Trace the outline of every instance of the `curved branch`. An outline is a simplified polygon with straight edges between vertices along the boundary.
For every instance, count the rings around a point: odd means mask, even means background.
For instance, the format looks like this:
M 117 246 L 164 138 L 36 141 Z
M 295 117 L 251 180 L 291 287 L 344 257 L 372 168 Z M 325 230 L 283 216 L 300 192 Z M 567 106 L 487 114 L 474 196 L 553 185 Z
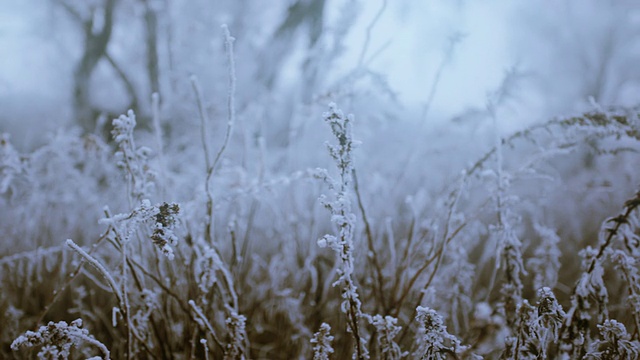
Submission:
M 133 83 L 129 79 L 124 71 L 115 61 L 111 55 L 107 52 L 104 53 L 105 58 L 109 63 L 125 86 L 126 91 L 130 98 L 129 108 L 135 112 L 133 113 L 138 113 L 138 106 L 139 102 Z

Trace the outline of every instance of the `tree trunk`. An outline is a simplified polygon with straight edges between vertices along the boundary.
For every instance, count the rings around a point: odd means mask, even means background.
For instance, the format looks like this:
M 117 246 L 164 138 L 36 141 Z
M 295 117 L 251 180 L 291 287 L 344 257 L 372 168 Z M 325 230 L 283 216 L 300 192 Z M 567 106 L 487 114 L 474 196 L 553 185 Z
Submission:
M 78 121 L 85 131 L 89 132 L 94 130 L 95 126 L 95 118 L 93 108 L 90 97 L 90 89 L 91 77 L 99 61 L 104 57 L 111 37 L 113 25 L 113 14 L 115 6 L 115 0 L 106 0 L 104 8 L 104 20 L 102 29 L 96 34 L 94 34 L 94 21 L 92 16 L 90 19 L 83 19 L 78 12 L 65 2 L 60 2 L 82 25 L 84 33 L 84 52 L 74 71 L 73 103 L 76 121 Z
M 146 38 L 147 62 L 147 69 L 150 88 L 152 94 L 160 92 L 160 83 L 158 51 L 158 19 L 156 11 L 151 4 L 149 0 L 145 0 L 145 14 Z

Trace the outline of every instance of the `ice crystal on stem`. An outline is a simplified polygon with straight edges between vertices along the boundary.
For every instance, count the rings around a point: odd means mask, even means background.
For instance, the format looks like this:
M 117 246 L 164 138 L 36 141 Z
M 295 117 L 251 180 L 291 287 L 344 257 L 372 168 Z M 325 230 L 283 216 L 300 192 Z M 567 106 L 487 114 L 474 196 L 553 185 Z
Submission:
M 630 341 L 631 337 L 627 332 L 626 327 L 621 323 L 613 319 L 605 320 L 603 324 L 597 326 L 602 337 L 602 339 L 594 342 L 591 347 L 590 351 L 586 354 L 585 359 L 604 359 L 626 360 L 637 359 L 640 355 L 640 342 L 636 341 Z
M 416 308 L 417 314 L 415 319 L 421 325 L 416 336 L 416 340 L 418 344 L 418 349 L 414 354 L 416 358 L 425 359 L 446 360 L 451 356 L 455 357 L 465 351 L 466 347 L 462 346 L 460 341 L 453 335 L 449 334 L 442 318 L 436 311 L 428 307 L 419 306 Z
M 318 176 L 328 183 L 334 194 L 335 198 L 332 202 L 325 196 L 320 196 L 320 202 L 331 212 L 331 220 L 338 230 L 338 235 L 326 235 L 318 241 L 318 245 L 322 247 L 327 246 L 337 253 L 341 264 L 337 270 L 339 277 L 334 286 L 340 285 L 342 292 L 342 298 L 341 309 L 347 316 L 348 327 L 355 340 L 355 351 L 354 358 L 361 359 L 368 358 L 366 346 L 366 342 L 361 333 L 359 323 L 363 315 L 361 311 L 361 305 L 353 273 L 354 271 L 353 241 L 356 217 L 351 208 L 350 189 L 352 181 L 353 163 L 352 152 L 357 143 L 352 139 L 351 125 L 354 116 L 345 116 L 337 107 L 335 103 L 330 103 L 329 111 L 323 114 L 324 121 L 329 125 L 338 144 L 326 143 L 327 148 L 336 165 L 339 172 L 339 179 L 334 179 L 325 171 L 317 171 Z
M 151 226 L 152 232 L 149 236 L 154 245 L 169 259 L 173 261 L 174 255 L 172 246 L 176 246 L 178 242 L 178 237 L 174 232 L 179 222 L 180 206 L 175 203 L 164 203 L 152 206 L 149 200 L 145 199 L 129 214 L 118 214 L 114 216 L 100 220 L 100 223 L 114 226 L 116 236 L 120 242 L 127 243 L 139 228 L 140 224 L 147 223 Z
M 620 270 L 619 274 L 623 277 L 628 287 L 628 291 L 627 302 L 631 310 L 636 328 L 640 331 L 640 274 L 638 270 L 638 261 L 634 258 L 626 254 L 623 250 L 615 250 L 611 256 L 616 265 L 616 269 Z
M 562 307 L 557 300 L 551 289 L 547 287 L 544 287 L 538 290 L 537 317 L 536 321 L 541 344 L 541 351 L 542 355 L 546 356 L 546 350 L 549 343 L 557 343 L 559 336 L 559 332 L 566 315 Z
M 408 353 L 403 353 L 400 347 L 394 339 L 399 333 L 402 328 L 397 325 L 397 319 L 391 316 L 375 315 L 369 319 L 370 323 L 376 328 L 376 339 L 378 344 L 379 352 L 378 356 L 382 359 L 391 360 L 399 359 L 408 355 Z
M 11 144 L 9 134 L 1 133 L 0 136 L 0 194 L 3 194 L 10 190 L 10 186 L 15 176 L 19 174 L 23 171 L 23 165 L 19 154 Z
M 606 256 L 611 256 L 617 264 L 623 271 L 623 276 L 633 285 L 633 272 L 626 271 L 630 262 L 624 259 L 626 255 L 613 249 L 615 245 L 613 240 L 622 238 L 622 244 L 628 252 L 635 253 L 634 249 L 628 242 L 634 240 L 624 235 L 629 233 L 628 223 L 633 222 L 635 210 L 640 206 L 640 191 L 624 203 L 624 210 L 617 216 L 609 218 L 604 222 L 600 234 L 598 250 L 589 246 L 581 252 L 583 272 L 574 289 L 571 298 L 571 307 L 567 312 L 567 317 L 561 333 L 561 341 L 560 350 L 569 357 L 583 352 L 588 344 L 585 340 L 589 337 L 591 315 L 589 311 L 592 302 L 596 302 L 597 308 L 598 322 L 602 322 L 608 318 L 608 312 L 607 305 L 609 301 L 609 295 L 603 279 L 604 272 L 603 263 Z M 630 288 L 631 302 L 635 298 L 633 294 L 634 288 Z M 638 324 L 638 314 L 634 313 L 634 319 Z
M 330 335 L 331 327 L 327 323 L 322 323 L 320 327 L 318 332 L 314 333 L 313 338 L 310 340 L 313 345 L 314 360 L 329 360 L 329 356 L 334 352 L 334 350 L 331 345 L 331 341 L 335 338 Z
M 112 133 L 114 140 L 118 146 L 118 150 L 115 154 L 118 166 L 125 170 L 125 174 L 129 188 L 130 201 L 136 200 L 140 200 L 150 195 L 154 187 L 155 174 L 150 169 L 148 165 L 148 160 L 151 154 L 151 150 L 146 147 L 136 147 L 133 132 L 136 125 L 136 118 L 133 111 L 129 110 L 127 115 L 122 115 L 118 118 L 113 120 L 113 128 Z
M 226 347 L 224 358 L 226 360 L 242 360 L 246 358 L 245 351 L 246 346 L 245 343 L 247 338 L 245 329 L 246 317 L 234 311 L 230 311 L 230 316 L 226 319 L 226 323 L 229 333 L 230 340 Z
M 26 347 L 43 346 L 37 354 L 40 359 L 48 358 L 65 359 L 69 358 L 72 347 L 87 343 L 97 347 L 103 354 L 105 359 L 110 359 L 110 352 L 106 346 L 89 334 L 88 330 L 82 328 L 82 319 L 76 319 L 69 324 L 64 321 L 56 322 L 58 323 L 50 322 L 46 326 L 42 326 L 36 331 L 28 331 L 14 340 L 10 347 L 15 351 L 22 347 Z

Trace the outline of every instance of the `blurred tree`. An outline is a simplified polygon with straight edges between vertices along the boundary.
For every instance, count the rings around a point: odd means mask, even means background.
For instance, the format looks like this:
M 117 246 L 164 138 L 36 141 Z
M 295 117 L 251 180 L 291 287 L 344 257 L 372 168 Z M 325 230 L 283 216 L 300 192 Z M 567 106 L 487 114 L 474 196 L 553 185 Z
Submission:
M 108 52 L 108 46 L 112 36 L 114 21 L 114 15 L 116 0 L 106 0 L 99 2 L 84 2 L 72 5 L 69 0 L 56 0 L 78 23 L 81 27 L 84 40 L 82 54 L 75 67 L 73 75 L 73 104 L 76 121 L 82 126 L 83 130 L 89 132 L 95 130 L 97 118 L 103 111 L 91 102 L 91 78 L 99 62 L 104 59 L 108 62 L 124 85 L 129 99 L 128 109 L 138 110 L 138 99 L 133 85 L 125 72 Z
M 147 69 L 149 84 L 151 93 L 160 93 L 160 73 L 158 49 L 158 13 L 154 6 L 154 1 L 150 0 L 142 0 L 144 4 L 144 18 L 145 26 Z
M 271 59 L 262 70 L 260 76 L 263 80 L 267 88 L 272 88 L 283 63 L 286 59 L 296 49 L 292 45 L 292 41 L 299 32 L 307 30 L 307 47 L 309 51 L 309 56 L 312 56 L 312 50 L 316 45 L 321 36 L 323 31 L 324 11 L 326 0 L 297 0 L 292 3 L 287 10 L 284 18 L 272 35 L 271 45 L 265 48 L 266 54 L 264 55 Z M 308 57 L 304 60 L 303 69 L 305 79 L 314 82 L 315 76 L 313 69 L 309 65 L 312 60 Z M 274 45 L 278 51 L 273 52 Z

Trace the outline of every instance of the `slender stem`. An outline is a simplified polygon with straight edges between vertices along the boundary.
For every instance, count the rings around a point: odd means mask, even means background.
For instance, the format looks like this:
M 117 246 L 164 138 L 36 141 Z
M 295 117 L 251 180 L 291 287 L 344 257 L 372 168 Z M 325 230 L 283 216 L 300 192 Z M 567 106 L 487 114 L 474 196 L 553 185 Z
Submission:
M 202 311 L 195 303 L 193 300 L 189 300 L 188 302 L 197 317 L 207 329 L 212 337 L 215 343 L 224 351 L 224 346 L 218 338 L 212 325 L 206 317 Z
M 196 76 L 192 75 L 190 78 L 191 85 L 195 95 L 200 118 L 201 136 L 201 140 L 204 151 L 205 162 L 205 166 L 207 170 L 211 167 L 211 163 L 209 158 L 210 154 L 208 143 L 209 136 L 208 135 L 208 129 L 207 125 L 209 121 L 207 114 L 204 108 L 202 97 L 202 93 Z
M 223 143 L 217 154 L 209 171 L 209 176 L 210 178 L 215 169 L 227 147 L 230 138 L 232 134 L 236 118 L 235 100 L 236 84 L 235 62 L 234 57 L 234 49 L 233 44 L 235 40 L 230 34 L 227 25 L 223 25 L 222 27 L 225 38 L 225 46 L 227 51 L 227 55 L 229 71 L 228 99 L 227 103 L 228 111 L 228 118 L 227 127 Z
M 207 200 L 206 205 L 208 220 L 205 226 L 205 237 L 208 244 L 212 245 L 214 237 L 213 234 L 213 195 L 210 186 L 210 182 L 213 167 L 210 160 L 210 150 L 208 144 L 209 137 L 207 131 L 207 125 L 209 121 L 208 117 L 204 108 L 200 87 L 195 76 L 191 76 L 191 83 L 194 91 L 199 112 L 201 128 L 201 140 L 204 154 L 206 174 L 205 187 L 205 192 L 207 196 Z
M 152 118 L 155 136 L 156 138 L 156 144 L 158 155 L 160 181 L 160 193 L 163 199 L 167 198 L 166 197 L 166 184 L 167 180 L 166 175 L 166 166 L 164 158 L 163 141 L 163 134 L 161 125 L 160 120 L 160 95 L 157 93 L 152 93 Z
M 364 45 L 359 56 L 358 67 L 362 67 L 369 45 L 371 36 L 371 32 L 376 24 L 378 22 L 385 10 L 387 5 L 387 0 L 383 0 L 382 4 L 379 10 L 374 18 L 368 26 L 366 30 L 365 39 Z
M 122 299 L 121 310 L 123 312 L 123 316 L 125 320 L 124 323 L 127 336 L 126 357 L 129 360 L 133 353 L 133 340 L 131 328 L 132 325 L 130 315 L 130 308 L 128 300 L 127 287 L 127 247 L 128 241 L 121 241 L 121 249 L 123 261 L 122 265 L 121 288 Z
M 352 171 L 352 176 L 354 185 L 354 189 L 359 207 L 365 227 L 365 231 L 372 262 L 375 269 L 378 286 L 378 294 L 382 307 L 386 309 L 386 300 L 384 294 L 384 280 L 382 270 L 374 244 L 372 232 L 359 189 L 358 180 L 355 168 Z
M 122 304 L 123 298 L 118 286 L 112 276 L 96 258 L 90 255 L 79 246 L 72 240 L 68 239 L 65 244 L 77 253 L 88 263 L 98 270 L 98 271 L 105 279 L 109 285 L 112 291 L 116 297 L 119 303 Z
M 151 279 L 165 292 L 177 302 L 180 308 L 185 314 L 189 315 L 190 313 L 188 309 L 184 304 L 182 300 L 175 292 L 165 285 L 164 285 L 160 279 L 151 273 L 146 270 L 143 266 L 130 258 L 128 259 L 131 268 L 136 267 L 145 275 Z

